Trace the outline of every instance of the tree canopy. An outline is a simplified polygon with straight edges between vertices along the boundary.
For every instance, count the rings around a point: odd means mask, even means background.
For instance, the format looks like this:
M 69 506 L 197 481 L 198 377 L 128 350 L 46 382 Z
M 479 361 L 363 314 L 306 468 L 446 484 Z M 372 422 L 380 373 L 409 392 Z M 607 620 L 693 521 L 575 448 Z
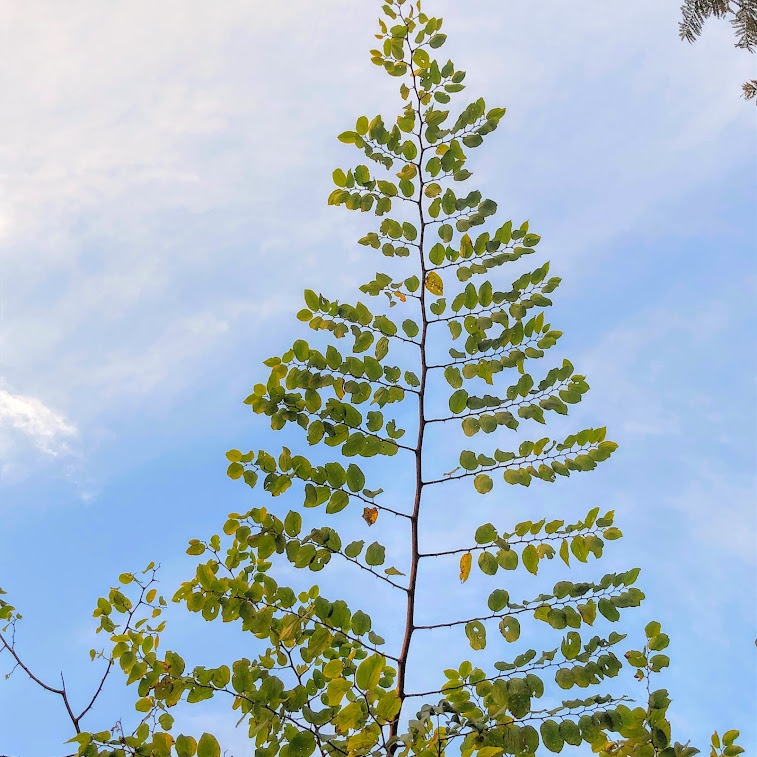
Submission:
M 453 493 L 463 485 L 505 504 L 508 487 L 547 486 L 606 464 L 618 448 L 600 424 L 557 436 L 542 430 L 584 399 L 590 384 L 566 357 L 552 358 L 563 334 L 547 314 L 561 280 L 538 255 L 541 238 L 528 222 L 502 218 L 496 201 L 469 187 L 469 155 L 493 137 L 506 109 L 464 99 L 466 73 L 440 53 L 447 39 L 441 20 L 407 0 L 384 3 L 372 63 L 399 83 L 399 114 L 391 117 L 361 115 L 338 139 L 360 153 L 361 164 L 335 169 L 328 204 L 377 218 L 358 243 L 388 267 L 359 288 L 364 299 L 347 302 L 306 288 L 298 318 L 306 335 L 265 361 L 266 373 L 244 403 L 299 446 L 227 452 L 229 477 L 250 488 L 252 508 L 228 516 L 217 534 L 192 540 L 186 552 L 197 559 L 194 572 L 176 588 L 171 600 L 209 623 L 231 623 L 250 644 L 246 657 L 189 665 L 180 651 L 164 648 L 166 600 L 158 593 L 157 566 L 122 574 L 108 594 L 97 600 L 94 616 L 107 645 L 90 656 L 104 666 L 101 682 L 88 700 L 75 706 L 64 684 L 52 685 L 27 667 L 15 636 L 20 616 L 10 602 L 0 601 L 1 647 L 24 673 L 64 703 L 78 756 L 219 757 L 224 747 L 213 733 L 184 733 L 180 713 L 213 697 L 224 702 L 261 757 L 392 755 L 536 755 L 582 747 L 604 757 L 690 757 L 699 751 L 678 739 L 668 718 L 669 692 L 652 687 L 655 675 L 670 665 L 668 635 L 651 619 L 641 640 L 629 639 L 620 620 L 644 601 L 637 568 L 598 574 L 591 580 L 570 580 L 569 567 L 596 562 L 621 534 L 614 511 L 599 509 L 510 524 L 505 511 L 496 523 L 479 523 L 474 510 L 462 512 L 454 530 L 460 545 L 450 550 L 434 544 L 426 524 L 429 491 Z M 490 579 L 492 588 L 472 617 L 438 597 L 442 620 L 431 620 L 418 609 L 420 593 L 439 592 L 420 573 L 449 555 L 456 559 L 452 579 L 467 582 L 474 568 Z M 419 691 L 407 664 L 436 629 L 458 629 L 459 664 L 436 672 L 433 688 Z M 101 729 L 88 727 L 92 709 L 112 671 L 120 670 L 136 692 L 134 716 L 117 715 Z M 339 562 L 366 584 L 363 607 L 350 607 L 341 596 L 324 596 L 314 577 Z M 374 523 L 391 517 L 406 547 L 405 571 L 387 561 L 387 546 L 369 536 Z M 370 460 L 389 460 L 392 477 L 409 469 L 411 484 L 402 501 L 386 501 L 380 471 Z M 390 588 L 396 598 L 390 616 L 378 617 L 371 607 L 373 583 Z M 712 736 L 711 755 L 738 756 L 736 730 Z M 518 569 L 534 584 L 530 597 L 516 598 L 509 577 Z M 564 563 L 564 578 L 547 585 L 539 571 L 551 559 Z M 428 455 L 430 435 L 445 433 L 448 458 Z M 625 667 L 642 685 L 624 692 L 611 684 Z M 537 628 L 550 629 L 550 645 L 536 645 Z M 394 625 L 401 627 L 396 646 L 385 641 Z M 491 663 L 480 653 L 488 647 L 499 658 Z
M 753 0 L 686 0 L 681 8 L 682 19 L 679 25 L 680 38 L 693 44 L 701 34 L 705 21 L 711 17 L 728 19 L 733 28 L 736 39 L 735 46 L 751 53 L 757 52 L 757 2 Z M 746 99 L 757 99 L 757 78 L 743 83 L 743 94 Z

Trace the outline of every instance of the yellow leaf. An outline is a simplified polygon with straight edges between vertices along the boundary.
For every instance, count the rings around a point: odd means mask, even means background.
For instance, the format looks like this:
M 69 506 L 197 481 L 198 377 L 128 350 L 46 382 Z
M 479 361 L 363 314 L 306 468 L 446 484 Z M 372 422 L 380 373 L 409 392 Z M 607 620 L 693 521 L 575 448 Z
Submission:
M 428 291 L 435 295 L 440 296 L 443 294 L 443 282 L 440 276 L 436 272 L 432 271 L 427 274 L 425 286 Z
M 326 697 L 327 704 L 330 706 L 338 706 L 341 702 L 345 694 L 352 686 L 350 682 L 343 678 L 335 678 L 330 680 L 327 686 Z
M 460 578 L 461 582 L 466 582 L 470 574 L 472 563 L 472 556 L 470 552 L 463 554 L 460 560 Z
M 378 742 L 380 734 L 377 728 L 373 730 L 366 730 L 352 735 L 348 740 L 348 749 L 350 754 L 364 754 L 370 750 Z
M 503 753 L 502 747 L 490 746 L 480 748 L 477 752 L 477 757 L 493 757 Z
M 396 291 L 394 293 L 398 300 L 399 299 L 402 303 L 406 302 L 406 297 L 402 292 Z
M 363 518 L 369 526 L 373 525 L 376 521 L 378 517 L 378 509 L 374 507 L 365 507 L 363 513 Z

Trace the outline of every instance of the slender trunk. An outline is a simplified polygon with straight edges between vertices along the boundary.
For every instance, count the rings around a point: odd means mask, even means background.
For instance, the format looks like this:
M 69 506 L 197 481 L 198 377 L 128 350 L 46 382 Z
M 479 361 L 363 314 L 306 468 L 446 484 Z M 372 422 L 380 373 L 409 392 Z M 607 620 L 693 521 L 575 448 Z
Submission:
M 423 125 L 421 107 L 416 77 L 413 72 L 413 90 L 416 97 L 417 108 L 419 153 L 416 165 L 419 185 L 417 204 L 419 229 L 418 248 L 421 275 L 420 298 L 421 322 L 420 355 L 420 383 L 418 397 L 418 435 L 415 453 L 416 485 L 413 509 L 411 517 L 411 561 L 407 597 L 407 607 L 404 637 L 398 663 L 397 691 L 400 701 L 404 703 L 407 664 L 415 623 L 415 601 L 420 553 L 419 548 L 419 519 L 423 487 L 423 445 L 426 422 L 425 409 L 425 395 L 427 371 L 426 348 L 427 330 L 428 324 L 426 310 L 426 268 L 424 254 L 425 219 L 423 207 L 423 197 L 424 183 L 422 166 L 425 149 L 423 142 Z M 391 724 L 391 736 L 397 736 L 401 712 Z M 410 51 L 411 59 L 413 51 L 411 46 Z

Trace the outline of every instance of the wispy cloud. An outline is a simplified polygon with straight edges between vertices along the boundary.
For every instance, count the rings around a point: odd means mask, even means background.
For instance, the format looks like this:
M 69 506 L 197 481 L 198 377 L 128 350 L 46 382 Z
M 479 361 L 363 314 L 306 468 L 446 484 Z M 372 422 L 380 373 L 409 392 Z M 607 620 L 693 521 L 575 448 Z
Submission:
M 79 425 L 119 393 L 146 398 L 179 365 L 190 382 L 210 345 L 231 344 L 250 319 L 274 313 L 303 289 L 296 271 L 308 272 L 308 284 L 331 292 L 374 271 L 375 262 L 347 251 L 360 223 L 322 211 L 332 162 L 345 157 L 332 135 L 349 126 L 362 106 L 391 115 L 388 98 L 396 87 L 367 68 L 366 49 L 376 9 L 339 0 L 316 12 L 303 0 L 263 12 L 240 1 L 186 12 L 183 4 L 170 0 L 156 8 L 143 1 L 103 6 L 80 0 L 41 15 L 28 13 L 26 3 L 11 0 L 0 9 L 3 55 L 0 76 L 8 94 L 0 132 L 0 228 L 4 283 L 3 361 L 13 368 L 13 386 L 45 388 L 43 376 L 53 375 Z M 584 15 L 558 6 L 526 11 L 486 0 L 474 14 L 443 0 L 437 5 L 455 31 L 450 52 L 470 71 L 471 96 L 497 93 L 510 108 L 496 154 L 479 172 L 505 208 L 549 217 L 562 248 L 599 250 L 602 240 L 657 207 L 662 193 L 672 195 L 692 177 L 677 171 L 696 157 L 693 153 L 739 118 L 739 101 L 718 90 L 717 118 L 694 121 L 701 96 L 685 86 L 688 65 L 696 65 L 697 85 L 734 75 L 726 37 L 707 42 L 707 59 L 678 45 L 672 16 L 651 2 Z M 586 77 L 589 88 L 576 100 L 566 96 L 569 78 Z M 330 59 L 334 49 L 357 66 L 319 67 L 312 62 Z M 551 41 L 548 51 L 531 42 L 536 30 Z M 522 29 L 502 46 L 499 27 Z M 516 182 L 496 178 L 498 165 L 507 165 Z M 341 96 L 323 107 L 337 78 Z M 612 109 L 589 102 L 613 94 Z M 656 86 L 660 69 L 670 78 L 667 89 Z M 681 142 L 680 124 L 685 122 L 688 136 Z M 650 32 L 649 12 L 660 28 Z M 564 205 L 567 193 L 582 200 Z
M 0 480 L 11 481 L 22 479 L 27 475 L 31 467 L 24 459 L 42 457 L 48 459 L 64 460 L 67 466 L 71 464 L 77 453 L 74 445 L 78 440 L 79 432 L 76 425 L 59 412 L 48 406 L 37 397 L 13 393 L 0 387 Z
M 685 313 L 675 312 L 665 307 L 654 306 L 636 313 L 626 321 L 607 331 L 598 343 L 576 360 L 577 369 L 588 374 L 590 381 L 597 391 L 592 397 L 592 410 L 597 406 L 610 415 L 609 422 L 627 437 L 638 439 L 648 436 L 675 436 L 681 433 L 685 417 L 690 414 L 692 405 L 708 405 L 707 399 L 696 384 L 685 385 L 680 381 L 681 363 L 670 359 L 672 353 L 680 353 L 682 361 L 691 359 L 694 354 L 703 354 L 723 333 L 734 315 L 723 300 L 712 300 L 701 304 L 693 311 Z
M 69 441 L 78 435 L 76 427 L 61 414 L 46 406 L 42 401 L 35 397 L 13 394 L 0 388 L 0 429 L 19 433 L 45 454 L 55 456 L 69 451 Z

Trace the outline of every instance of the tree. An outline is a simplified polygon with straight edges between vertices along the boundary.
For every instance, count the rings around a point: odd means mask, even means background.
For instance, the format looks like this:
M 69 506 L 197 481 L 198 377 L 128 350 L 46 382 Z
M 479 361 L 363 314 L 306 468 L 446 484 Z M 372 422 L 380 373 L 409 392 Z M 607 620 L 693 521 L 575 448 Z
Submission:
M 98 600 L 94 615 L 111 648 L 91 654 L 105 665 L 101 682 L 88 703 L 76 710 L 64 685 L 51 686 L 24 665 L 13 634 L 19 617 L 10 603 L 0 602 L 2 649 L 41 687 L 61 698 L 71 721 L 79 755 L 219 756 L 222 749 L 214 735 L 174 735 L 176 706 L 224 697 L 256 745 L 256 757 L 327 755 L 442 755 L 450 746 L 464 755 L 536 754 L 587 743 L 598 755 L 688 757 L 698 750 L 674 741 L 666 715 L 670 701 L 665 689 L 651 691 L 650 677 L 668 666 L 667 639 L 658 622 L 647 623 L 643 649 L 617 653 L 627 636 L 604 628 L 643 600 L 635 569 L 585 582 L 562 580 L 526 601 L 514 601 L 503 577 L 520 567 L 536 577 L 544 560 L 585 563 L 601 557 L 606 543 L 621 537 L 612 513 L 594 508 L 571 522 L 543 519 L 514 525 L 460 523 L 456 530 L 471 532 L 458 549 L 421 552 L 421 528 L 428 492 L 469 482 L 479 494 L 494 496 L 505 485 L 530 486 L 594 469 L 617 449 L 600 427 L 579 430 L 558 441 L 545 436 L 501 449 L 479 441 L 566 414 L 590 388 L 567 360 L 538 372 L 535 368 L 562 336 L 544 317 L 559 282 L 545 261 L 502 289 L 486 276 L 527 262 L 541 240 L 527 224 L 494 223 L 498 205 L 477 191 L 454 190 L 471 177 L 466 158 L 496 129 L 505 112 L 476 99 L 453 116 L 446 106 L 465 89 L 465 72 L 434 57 L 445 42 L 441 21 L 403 0 L 385 3 L 373 62 L 400 82 L 402 111 L 393 124 L 363 116 L 338 139 L 364 153 L 367 163 L 336 172 L 329 204 L 376 215 L 380 224 L 359 243 L 388 257 L 398 270 L 412 262 L 411 275 L 381 273 L 359 289 L 380 306 L 342 303 L 308 289 L 298 319 L 309 326 L 318 345 L 299 339 L 281 355 L 265 360 L 269 375 L 244 402 L 279 431 L 291 424 L 313 448 L 316 462 L 293 450 L 228 451 L 228 476 L 273 497 L 272 505 L 229 516 L 220 534 L 190 541 L 188 553 L 199 558 L 195 574 L 178 588 L 172 599 L 207 620 L 233 623 L 257 645 L 248 656 L 219 666 L 189 668 L 179 652 L 161 651 L 166 601 L 156 593 L 156 566 L 119 576 L 119 586 Z M 380 635 L 387 624 L 306 582 L 296 588 L 282 584 L 281 564 L 317 573 L 338 559 L 355 569 L 355 574 L 391 587 L 404 630 L 395 649 Z M 474 565 L 498 583 L 475 618 L 455 616 L 434 624 L 417 613 L 420 566 L 448 555 L 459 556 L 460 581 L 466 582 Z M 439 673 L 434 690 L 418 692 L 407 675 L 408 663 L 423 636 L 440 627 L 458 628 L 474 659 Z M 117 722 L 107 731 L 84 730 L 83 722 L 114 668 L 120 668 L 138 691 L 136 727 Z M 372 466 L 356 460 L 389 457 L 395 470 L 410 465 L 414 482 L 407 509 L 384 500 Z M 407 535 L 409 575 L 386 563 L 385 546 L 364 536 L 378 518 L 397 518 Z M 426 456 L 431 425 L 455 424 L 484 453 L 466 449 L 436 467 Z M 646 686 L 647 706 L 629 707 L 627 696 L 582 692 L 620 674 L 623 656 Z M 521 640 L 518 652 L 490 666 L 474 661 L 493 636 L 502 648 Z M 552 648 L 539 652 L 524 645 L 539 622 L 559 632 Z M 352 542 L 330 525 L 304 526 L 320 509 L 346 523 L 356 537 Z M 737 731 L 713 737 L 713 754 L 738 755 Z M 431 398 L 448 391 L 448 412 L 433 414 Z M 549 686 L 553 706 L 538 706 Z
M 682 20 L 679 24 L 680 38 L 692 44 L 701 35 L 704 23 L 709 17 L 728 18 L 734 29 L 737 41 L 735 46 L 753 53 L 757 50 L 757 2 L 753 0 L 686 0 L 681 8 Z M 757 95 L 757 78 L 743 83 L 743 94 L 746 99 L 755 99 Z

